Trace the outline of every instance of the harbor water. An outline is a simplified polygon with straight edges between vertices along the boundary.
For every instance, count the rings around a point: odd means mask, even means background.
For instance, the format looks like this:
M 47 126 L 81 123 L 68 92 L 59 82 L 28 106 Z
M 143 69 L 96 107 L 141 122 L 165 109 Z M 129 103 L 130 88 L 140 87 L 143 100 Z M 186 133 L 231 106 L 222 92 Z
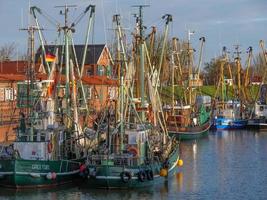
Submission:
M 177 169 L 175 174 L 171 175 L 168 180 L 151 188 L 147 188 L 135 190 L 95 190 L 78 186 L 66 186 L 55 189 L 29 190 L 18 191 L 10 189 L 0 189 L 0 199 L 14 199 L 19 200 L 23 199 L 32 200 L 55 200 L 106 199 L 110 200 L 127 199 L 188 199 L 229 199 L 233 200 L 238 199 L 267 199 L 267 133 L 262 132 L 246 131 L 224 131 L 210 132 L 208 136 L 196 141 L 181 142 L 181 156 L 184 162 L 183 167 Z

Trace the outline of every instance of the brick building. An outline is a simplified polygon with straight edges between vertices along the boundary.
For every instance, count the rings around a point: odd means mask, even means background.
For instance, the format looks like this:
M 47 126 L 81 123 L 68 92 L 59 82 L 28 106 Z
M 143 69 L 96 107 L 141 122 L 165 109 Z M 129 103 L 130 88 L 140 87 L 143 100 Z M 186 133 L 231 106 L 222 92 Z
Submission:
M 108 99 L 116 98 L 117 92 L 117 81 L 112 79 L 112 61 L 107 45 L 101 44 L 99 45 L 88 45 L 87 54 L 82 80 L 84 84 L 86 94 L 89 107 L 93 114 L 102 110 L 106 105 Z M 0 63 L 0 142 L 15 140 L 15 131 L 12 129 L 17 128 L 20 110 L 16 108 L 17 82 L 26 80 L 27 65 L 27 61 L 8 61 Z M 40 51 L 40 47 L 36 54 L 36 58 L 37 62 L 35 71 L 36 71 L 38 80 L 44 80 L 47 76 L 42 69 L 43 65 L 39 63 Z M 79 64 L 80 66 L 84 45 L 76 45 L 75 48 Z M 56 46 L 50 45 L 45 48 L 50 51 L 56 48 L 54 47 Z

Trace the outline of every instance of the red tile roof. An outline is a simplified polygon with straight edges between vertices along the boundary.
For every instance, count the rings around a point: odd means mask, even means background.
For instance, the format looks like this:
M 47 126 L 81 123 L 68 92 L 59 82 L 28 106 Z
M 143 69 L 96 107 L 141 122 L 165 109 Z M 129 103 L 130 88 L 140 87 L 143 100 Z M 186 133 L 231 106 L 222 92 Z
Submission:
M 3 62 L 0 62 L 0 81 L 22 81 L 26 79 L 26 77 L 27 61 L 7 61 Z M 85 84 L 92 85 L 111 85 L 115 86 L 118 85 L 118 81 L 107 78 L 109 77 L 103 76 L 85 76 L 81 79 Z M 43 80 L 47 79 L 47 75 L 45 74 L 39 73 L 36 70 L 37 74 L 37 79 Z M 61 77 L 61 81 L 64 81 L 65 76 L 63 74 Z
M 4 62 L 0 62 L 0 74 L 10 74 L 25 75 L 27 68 L 27 61 L 2 61 Z

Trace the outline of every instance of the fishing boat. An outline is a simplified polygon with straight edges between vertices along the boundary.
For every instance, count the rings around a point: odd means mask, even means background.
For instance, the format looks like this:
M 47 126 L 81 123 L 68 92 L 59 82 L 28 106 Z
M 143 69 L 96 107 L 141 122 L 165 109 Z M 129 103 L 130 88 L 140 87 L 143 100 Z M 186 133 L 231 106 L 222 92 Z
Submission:
M 246 127 L 248 120 L 246 119 L 242 119 L 240 116 L 240 103 L 236 101 L 228 101 L 224 103 L 224 109 L 219 109 L 215 111 L 214 124 L 214 128 L 217 129 L 241 129 Z
M 199 70 L 201 63 L 201 59 L 202 55 L 200 55 L 200 60 L 197 68 L 193 74 L 192 64 L 193 66 L 192 55 L 193 51 L 190 47 L 190 37 L 191 31 L 188 32 L 187 55 L 185 64 L 180 63 L 180 56 L 177 51 L 177 42 L 174 38 L 173 53 L 171 58 L 172 66 L 172 104 L 164 107 L 167 123 L 167 127 L 169 134 L 174 136 L 180 140 L 184 140 L 197 139 L 203 136 L 207 135 L 208 131 L 210 128 L 210 107 L 211 101 L 210 97 L 206 96 L 196 96 L 196 91 L 198 87 L 199 75 Z M 183 94 L 181 99 L 177 99 L 174 94 L 174 84 L 175 68 L 178 68 L 178 76 L 180 77 Z M 187 79 L 184 79 L 182 72 L 183 71 L 182 66 L 184 66 L 184 70 L 188 72 Z M 205 38 L 203 37 L 199 40 L 201 40 L 201 48 L 200 52 L 202 52 L 204 41 L 205 43 Z M 201 102 L 196 102 L 201 99 Z
M 247 127 L 252 129 L 263 130 L 267 130 L 267 105 L 265 104 L 256 103 L 254 107 L 254 112 L 250 119 L 248 120 Z
M 249 119 L 247 125 L 248 128 L 253 129 L 262 130 L 266 130 L 267 128 L 267 111 L 266 96 L 267 86 L 266 84 L 262 84 L 259 89 L 260 92 L 258 93 L 260 94 L 259 101 L 257 101 L 254 105 Z
M 226 47 L 223 48 L 223 55 L 220 62 L 220 78 L 218 86 L 215 95 L 215 99 L 214 104 L 215 106 L 213 110 L 213 129 L 242 129 L 246 127 L 248 119 L 246 117 L 246 113 L 244 112 L 246 109 L 244 102 L 245 97 L 244 92 L 241 87 L 241 80 L 240 76 L 241 70 L 240 55 L 239 57 L 240 52 L 238 50 L 238 45 L 236 48 L 237 57 L 235 59 L 235 64 L 237 67 L 237 88 L 231 85 L 236 92 L 237 96 L 233 99 L 228 99 L 226 92 L 226 87 L 230 87 L 229 83 L 225 82 L 224 68 L 226 64 L 230 75 L 230 80 L 233 80 L 232 73 L 228 59 Z M 221 95 L 216 95 L 219 94 Z
M 67 18 L 63 27 L 59 25 L 59 32 L 63 30 L 64 34 L 63 38 L 64 44 L 64 48 L 59 48 L 59 44 L 53 53 L 49 52 L 45 49 L 43 35 L 38 22 L 37 13 L 42 14 L 41 9 L 36 7 L 31 7 L 31 12 L 35 20 L 36 26 L 31 26 L 27 29 L 29 33 L 29 46 L 28 50 L 29 56 L 27 79 L 23 82 L 18 83 L 17 102 L 17 109 L 20 109 L 20 122 L 17 131 L 17 137 L 14 143 L 1 149 L 0 170 L 0 185 L 5 187 L 20 188 L 49 187 L 70 183 L 76 180 L 81 180 L 81 167 L 85 159 L 85 151 L 84 147 L 85 141 L 81 128 L 78 103 L 76 98 L 77 90 L 76 83 L 82 86 L 81 78 L 75 74 L 74 66 L 79 67 L 69 53 L 72 46 L 69 42 L 72 41 L 71 34 L 74 28 L 74 23 L 69 29 Z M 35 66 L 34 39 L 34 31 L 38 31 L 41 44 L 42 65 L 46 73 L 45 79 L 36 77 Z M 85 10 L 84 15 L 89 11 L 94 12 L 94 6 L 89 5 Z M 64 6 L 64 10 L 66 19 L 69 10 L 68 6 Z M 64 80 L 62 77 L 63 66 L 65 71 Z M 61 62 L 59 62 L 58 55 L 61 54 Z M 86 57 L 86 53 L 82 56 Z
M 133 84 L 133 65 L 127 63 L 126 52 L 119 15 L 114 15 L 113 19 L 116 25 L 117 35 L 121 59 L 119 69 L 120 86 L 118 96 L 118 108 L 111 112 L 111 108 L 106 108 L 106 118 L 103 122 L 104 126 L 99 125 L 99 127 L 107 127 L 99 131 L 101 128 L 97 129 L 96 133 L 104 132 L 105 137 L 99 140 L 97 148 L 88 153 L 87 160 L 85 164 L 86 168 L 83 172 L 88 179 L 86 183 L 86 187 L 93 188 L 117 188 L 121 189 L 136 188 L 140 188 L 153 185 L 164 180 L 175 171 L 177 164 L 182 162 L 179 159 L 179 144 L 174 138 L 170 138 L 164 128 L 160 126 L 161 122 L 156 126 L 148 120 L 148 115 L 152 113 L 156 122 L 160 117 L 157 118 L 151 110 L 155 111 L 157 110 L 155 102 L 159 103 L 157 88 L 152 87 L 148 87 L 150 92 L 149 96 L 154 95 L 154 102 L 148 103 L 145 99 L 145 90 L 144 74 L 149 68 L 145 69 L 144 58 L 145 43 L 142 38 L 143 29 L 142 20 L 142 5 L 139 9 L 141 14 L 138 18 L 138 25 L 137 29 L 140 31 L 137 38 L 141 38 L 138 43 L 140 50 L 140 69 L 139 85 L 140 98 L 134 97 L 134 93 L 136 84 Z M 150 75 L 148 75 L 146 80 L 150 83 Z M 114 118 L 118 120 L 110 120 Z
M 182 140 L 186 140 L 197 139 L 207 135 L 211 125 L 210 122 L 210 113 L 206 111 L 206 110 L 205 106 L 201 107 L 199 112 L 191 114 L 191 108 L 188 104 L 187 106 L 174 106 L 173 110 L 175 114 L 171 114 L 168 116 L 167 120 L 167 125 L 169 134 L 176 136 L 178 139 Z M 170 114 L 172 111 L 169 111 Z
M 267 85 L 262 81 L 260 84 L 256 97 L 254 101 L 254 105 L 249 118 L 247 125 L 248 128 L 260 130 L 267 130 L 267 104 L 266 97 L 267 89 Z M 264 46 L 264 42 L 262 39 L 260 42 L 260 46 L 262 50 L 263 54 L 264 61 L 265 63 L 267 62 L 266 51 Z M 263 75 L 263 79 L 261 80 L 265 80 L 267 74 L 266 71 L 265 71 Z
M 9 146 L 3 147 L 1 152 L 3 153 L 0 160 L 0 185 L 5 187 L 20 188 L 45 187 L 50 187 L 62 184 L 66 184 L 72 182 L 79 177 L 80 167 L 82 160 L 76 159 L 79 157 L 74 153 L 74 149 L 63 149 L 70 147 L 71 137 L 74 133 L 71 129 L 68 130 L 64 124 L 60 123 L 61 119 L 55 115 L 54 101 L 52 98 L 42 94 L 47 86 L 48 81 L 40 81 L 32 83 L 28 80 L 24 82 L 18 83 L 18 108 L 26 108 L 29 112 L 27 114 L 21 111 L 20 116 L 20 123 L 17 132 L 17 137 L 15 142 Z M 30 98 L 24 96 L 27 92 L 27 88 L 30 88 Z M 29 103 L 31 105 L 30 110 L 28 108 Z M 75 148 L 75 144 L 73 144 L 73 148 Z

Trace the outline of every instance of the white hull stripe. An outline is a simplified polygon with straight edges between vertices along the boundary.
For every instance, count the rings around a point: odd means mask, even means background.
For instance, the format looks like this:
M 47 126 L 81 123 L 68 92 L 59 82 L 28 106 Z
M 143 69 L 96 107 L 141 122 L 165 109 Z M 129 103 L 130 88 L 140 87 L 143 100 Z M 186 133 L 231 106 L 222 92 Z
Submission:
M 171 170 L 177 166 L 179 159 L 179 155 L 176 161 L 168 171 L 170 172 Z

